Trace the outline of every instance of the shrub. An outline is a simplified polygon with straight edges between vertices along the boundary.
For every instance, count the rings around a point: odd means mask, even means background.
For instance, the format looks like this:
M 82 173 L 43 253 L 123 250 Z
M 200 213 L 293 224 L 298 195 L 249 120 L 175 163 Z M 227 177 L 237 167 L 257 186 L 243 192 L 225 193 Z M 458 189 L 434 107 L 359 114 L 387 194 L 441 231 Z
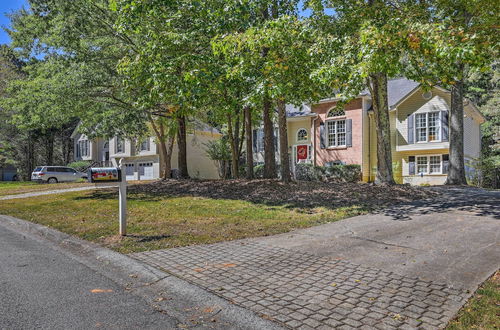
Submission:
M 69 163 L 67 166 L 72 168 L 80 172 L 85 172 L 90 167 L 92 163 L 88 161 L 74 161 L 76 162 Z
M 358 182 L 361 177 L 361 167 L 358 165 L 334 165 L 325 167 L 319 166 L 315 166 L 312 164 L 303 164 L 301 163 L 296 165 L 296 169 L 295 176 L 297 180 L 310 181 L 328 181 L 351 182 Z
M 354 164 L 350 164 L 348 165 L 336 165 L 325 167 L 325 175 L 327 180 L 331 180 L 345 182 L 358 182 L 361 177 L 361 166 Z
M 260 164 L 255 166 L 254 167 L 254 177 L 257 178 L 263 178 L 264 170 L 264 164 Z
M 297 180 L 310 181 L 316 181 L 321 180 L 321 178 L 320 171 L 312 164 L 298 163 L 300 164 L 296 164 L 295 171 L 295 177 Z

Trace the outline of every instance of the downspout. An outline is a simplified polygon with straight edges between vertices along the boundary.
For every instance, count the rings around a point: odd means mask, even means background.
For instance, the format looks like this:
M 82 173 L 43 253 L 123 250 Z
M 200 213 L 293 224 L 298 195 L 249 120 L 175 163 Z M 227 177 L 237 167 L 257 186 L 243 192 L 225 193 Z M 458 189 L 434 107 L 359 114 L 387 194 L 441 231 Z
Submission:
M 318 117 L 317 115 L 313 118 L 312 123 L 312 127 L 311 132 L 313 132 L 313 134 L 311 134 L 312 138 L 312 145 L 313 155 L 312 153 L 313 159 L 313 165 L 316 166 L 316 128 L 315 123 Z M 312 109 L 312 104 L 311 107 Z

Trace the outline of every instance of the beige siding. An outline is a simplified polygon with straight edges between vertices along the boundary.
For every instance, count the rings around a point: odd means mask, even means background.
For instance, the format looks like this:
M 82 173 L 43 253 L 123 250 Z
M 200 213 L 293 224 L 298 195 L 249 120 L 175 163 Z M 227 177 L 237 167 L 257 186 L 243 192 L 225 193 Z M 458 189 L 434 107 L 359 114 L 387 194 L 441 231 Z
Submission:
M 219 177 L 216 163 L 208 158 L 206 154 L 206 148 L 205 144 L 209 141 L 220 138 L 219 134 L 213 134 L 205 132 L 197 132 L 194 134 L 188 134 L 187 139 L 187 153 L 188 173 L 192 178 L 211 179 L 218 179 Z M 172 169 L 178 169 L 178 149 L 177 144 L 174 147 L 172 158 Z
M 464 151 L 465 157 L 472 158 L 479 158 L 480 154 L 481 144 L 481 139 L 480 124 L 469 115 L 464 118 Z
M 396 135 L 396 147 L 398 151 L 417 150 L 440 149 L 449 147 L 449 142 L 433 142 L 408 144 L 407 140 L 408 136 L 408 117 L 412 114 L 423 113 L 435 111 L 449 111 L 450 98 L 449 94 L 435 88 L 432 90 L 433 96 L 430 100 L 425 100 L 422 96 L 422 91 L 418 90 L 398 107 L 396 111 L 397 116 L 396 125 L 397 130 Z
M 310 144 L 311 142 L 311 118 L 307 117 L 300 120 L 296 120 L 292 121 L 288 120 L 287 122 L 288 138 L 288 144 L 290 147 L 297 144 Z M 297 141 L 297 133 L 299 129 L 303 129 L 307 130 L 308 134 L 308 136 L 307 141 Z

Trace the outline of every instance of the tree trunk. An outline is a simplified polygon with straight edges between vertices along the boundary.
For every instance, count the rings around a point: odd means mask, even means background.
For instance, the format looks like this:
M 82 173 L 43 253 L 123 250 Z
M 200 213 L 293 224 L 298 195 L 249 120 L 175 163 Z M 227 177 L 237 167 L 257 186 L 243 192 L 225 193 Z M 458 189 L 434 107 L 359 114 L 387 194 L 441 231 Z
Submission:
M 54 145 L 55 135 L 53 131 L 54 130 L 50 130 L 46 136 L 45 146 L 46 148 L 46 163 L 47 165 L 52 166 L 54 162 Z
M 389 185 L 395 184 L 392 168 L 392 161 L 391 146 L 390 131 L 389 112 L 387 92 L 387 75 L 381 72 L 370 75 L 369 84 L 373 104 L 375 125 L 377 132 L 377 170 L 375 183 Z
M 245 118 L 246 143 L 246 162 L 247 166 L 246 173 L 246 178 L 251 181 L 254 177 L 253 160 L 253 141 L 252 120 L 251 107 L 246 107 L 244 112 Z
M 272 105 L 268 97 L 264 97 L 263 112 L 264 136 L 264 175 L 263 173 L 264 178 L 277 178 L 276 167 L 275 151 L 274 138 L 274 130 L 273 123 L 271 117 Z
M 231 150 L 231 170 L 233 178 L 238 178 L 239 170 L 239 137 L 240 125 L 239 110 L 236 110 L 236 114 L 235 119 L 236 117 L 234 128 L 233 125 L 233 116 L 229 113 L 227 114 L 228 128 L 228 133 Z
M 280 152 L 281 174 L 281 180 L 286 183 L 288 183 L 291 181 L 289 153 L 288 152 L 288 136 L 287 132 L 286 109 L 286 104 L 284 100 L 278 100 L 278 110 L 279 132 L 279 142 Z
M 187 138 L 186 117 L 181 115 L 178 119 L 178 160 L 179 174 L 179 178 L 184 179 L 188 179 L 189 177 L 188 169 L 187 164 Z
M 463 119 L 464 117 L 463 94 L 463 79 L 454 84 L 451 89 L 451 104 L 449 128 L 450 133 L 449 136 L 449 170 L 447 179 L 445 183 L 447 185 L 466 185 L 467 183 L 465 174 L 464 151 L 464 137 L 463 133 L 464 125 Z

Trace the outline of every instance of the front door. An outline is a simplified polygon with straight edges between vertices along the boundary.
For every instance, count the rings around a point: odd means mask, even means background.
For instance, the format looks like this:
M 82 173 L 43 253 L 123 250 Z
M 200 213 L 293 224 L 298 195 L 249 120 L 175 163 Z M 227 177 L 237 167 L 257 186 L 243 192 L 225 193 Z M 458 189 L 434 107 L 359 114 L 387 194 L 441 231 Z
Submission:
M 296 164 L 301 163 L 310 163 L 311 156 L 310 154 L 311 150 L 310 145 L 294 145 L 293 148 L 293 156 L 292 167 L 292 171 L 295 175 Z

